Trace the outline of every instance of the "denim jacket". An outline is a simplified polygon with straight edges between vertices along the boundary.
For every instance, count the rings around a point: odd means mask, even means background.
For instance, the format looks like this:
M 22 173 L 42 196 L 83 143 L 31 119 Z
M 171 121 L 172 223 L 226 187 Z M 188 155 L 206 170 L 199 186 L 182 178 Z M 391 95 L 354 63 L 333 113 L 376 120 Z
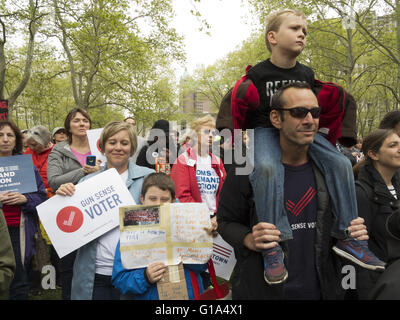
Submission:
M 94 240 L 85 245 L 78 250 L 73 270 L 73 274 L 71 294 L 71 300 L 92 300 L 95 272 L 96 251 L 97 245 L 97 239 Z M 140 196 L 143 182 L 145 177 L 155 170 L 135 165 L 130 160 L 129 165 L 128 177 L 126 185 L 136 203 L 140 204 Z M 79 181 L 82 182 L 97 174 L 98 174 L 106 170 L 105 168 L 97 172 L 87 176 Z

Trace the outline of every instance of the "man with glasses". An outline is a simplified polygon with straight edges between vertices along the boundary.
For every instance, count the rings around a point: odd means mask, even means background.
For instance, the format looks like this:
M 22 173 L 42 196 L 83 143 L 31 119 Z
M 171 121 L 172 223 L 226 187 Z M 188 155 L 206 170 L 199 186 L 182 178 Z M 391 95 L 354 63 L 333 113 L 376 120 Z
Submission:
M 272 208 L 268 206 L 266 211 L 270 216 L 261 217 L 255 212 L 254 199 L 263 195 L 250 184 L 249 176 L 232 175 L 228 176 L 222 189 L 217 213 L 218 231 L 224 239 L 234 247 L 237 260 L 232 289 L 234 299 L 258 299 L 267 298 L 290 299 L 336 299 L 341 297 L 340 262 L 334 252 L 370 269 L 384 269 L 384 264 L 371 253 L 367 246 L 367 232 L 361 218 L 357 218 L 356 212 L 339 212 L 339 216 L 334 214 L 333 205 L 339 201 L 328 192 L 328 186 L 332 181 L 325 172 L 328 166 L 346 165 L 347 162 L 336 162 L 336 157 L 344 157 L 330 144 L 324 154 L 317 154 L 312 151 L 318 130 L 321 111 L 316 97 L 308 84 L 295 82 L 280 88 L 273 96 L 270 117 L 274 130 L 279 149 L 270 149 L 275 155 L 283 169 L 280 182 L 283 186 L 284 215 L 274 217 Z M 266 277 L 264 271 L 263 254 L 266 251 L 270 253 L 273 267 L 266 285 L 259 281 L 262 276 Z M 268 251 L 280 246 L 282 254 L 276 254 L 277 250 Z M 284 268 L 284 255 L 288 257 Z

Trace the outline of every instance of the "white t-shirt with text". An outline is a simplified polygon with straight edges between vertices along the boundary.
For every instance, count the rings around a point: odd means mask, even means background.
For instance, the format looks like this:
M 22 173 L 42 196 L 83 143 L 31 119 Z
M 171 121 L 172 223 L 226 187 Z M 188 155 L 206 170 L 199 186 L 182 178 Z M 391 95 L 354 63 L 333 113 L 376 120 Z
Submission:
M 219 178 L 215 171 L 211 166 L 211 156 L 209 155 L 206 157 L 197 156 L 196 173 L 196 177 L 200 192 L 202 200 L 209 208 L 210 214 L 214 214 L 216 207 L 216 197 L 219 185 Z
M 95 273 L 103 275 L 111 276 L 112 275 L 114 260 L 115 252 L 118 242 L 120 238 L 120 230 L 118 226 L 98 238 L 97 245 L 96 258 L 95 269 Z M 121 175 L 122 180 L 126 183 L 128 176 L 128 169 Z

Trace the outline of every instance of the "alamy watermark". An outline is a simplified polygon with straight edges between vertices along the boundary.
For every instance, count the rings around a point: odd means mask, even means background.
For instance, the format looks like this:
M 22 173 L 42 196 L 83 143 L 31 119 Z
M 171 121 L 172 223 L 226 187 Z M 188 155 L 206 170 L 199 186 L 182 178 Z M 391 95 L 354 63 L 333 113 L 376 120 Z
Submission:
M 215 129 L 212 133 L 213 138 L 218 137 L 218 141 L 214 141 L 211 146 L 205 143 L 199 143 L 198 138 L 200 134 L 195 131 L 189 131 L 186 135 L 190 137 L 190 141 L 180 150 L 186 150 L 185 147 L 193 147 L 197 149 L 198 153 L 205 154 L 201 151 L 208 151 L 218 157 L 222 157 L 224 164 L 237 164 L 236 175 L 248 175 L 253 171 L 254 155 L 254 130 L 250 129 L 246 131 L 246 140 L 243 139 L 243 131 L 239 129 L 235 129 L 232 135 L 232 131 L 228 129 L 219 130 Z M 172 135 L 166 136 L 164 131 L 160 129 L 151 129 L 147 140 L 152 142 L 149 146 L 146 153 L 146 160 L 151 165 L 156 165 L 156 158 L 161 157 L 165 158 L 168 163 L 173 164 L 182 152 L 178 152 L 176 136 Z M 180 161 L 186 161 L 185 157 L 181 157 Z M 207 148 L 207 150 L 199 150 L 199 148 Z
M 41 285 L 44 290 L 55 289 L 56 289 L 56 270 L 54 266 L 52 265 L 45 265 L 44 267 L 43 265 L 41 272 L 43 276 L 41 281 Z
M 356 270 L 354 266 L 350 265 L 346 265 L 342 267 L 341 273 L 344 274 L 343 279 L 342 277 L 341 285 L 344 290 L 353 289 L 353 290 L 356 289 Z

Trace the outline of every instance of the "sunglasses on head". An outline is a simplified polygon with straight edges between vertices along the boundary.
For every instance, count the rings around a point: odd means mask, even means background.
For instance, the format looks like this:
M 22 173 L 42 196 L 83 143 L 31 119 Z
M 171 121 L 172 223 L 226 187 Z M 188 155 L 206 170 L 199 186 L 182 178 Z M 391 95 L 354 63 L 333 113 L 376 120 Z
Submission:
M 39 132 L 31 130 L 28 130 L 28 132 L 35 135 L 40 136 Z
M 308 113 L 311 113 L 312 117 L 316 119 L 320 117 L 321 113 L 321 108 L 319 107 L 314 107 L 310 109 L 309 108 L 298 106 L 300 107 L 288 108 L 274 108 L 272 109 L 279 110 L 288 111 L 292 117 L 302 119 L 306 117 Z

